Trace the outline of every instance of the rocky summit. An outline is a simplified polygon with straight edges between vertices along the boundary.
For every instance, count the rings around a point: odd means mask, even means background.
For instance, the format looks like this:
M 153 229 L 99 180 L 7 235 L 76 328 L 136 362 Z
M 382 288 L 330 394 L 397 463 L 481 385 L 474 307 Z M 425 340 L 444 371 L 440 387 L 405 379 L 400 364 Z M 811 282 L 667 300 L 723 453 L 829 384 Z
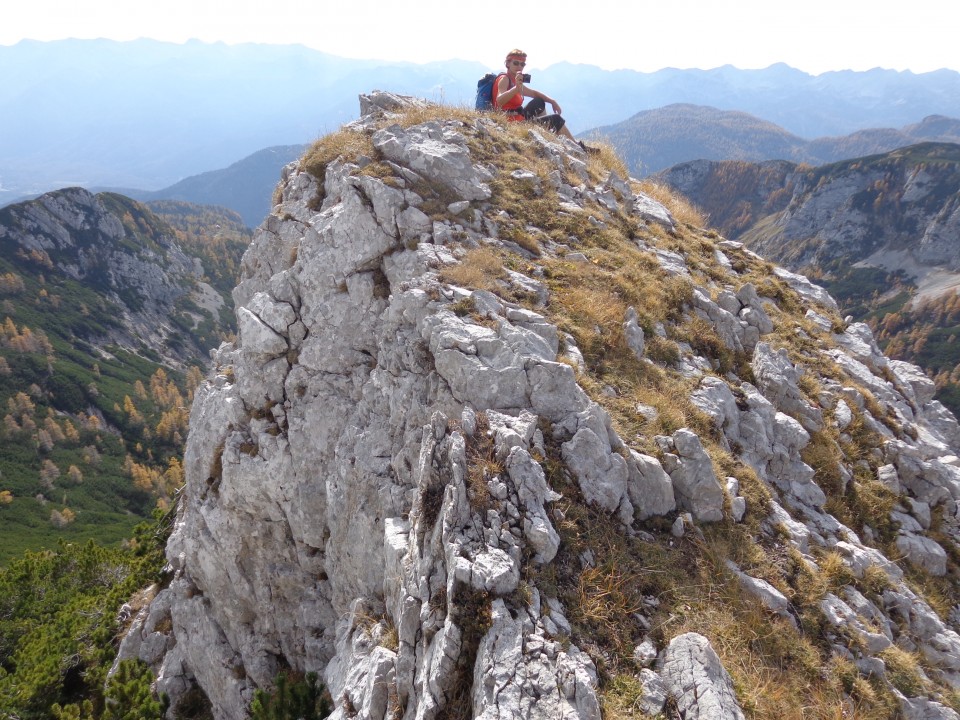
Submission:
M 959 718 L 960 652 L 956 599 L 960 425 L 933 397 L 933 384 L 914 366 L 884 358 L 866 325 L 844 322 L 826 291 L 700 226 L 691 208 L 632 179 L 608 149 L 594 157 L 536 127 L 378 92 L 361 97 L 361 118 L 319 142 L 283 172 L 272 212 L 257 230 L 235 291 L 239 338 L 215 351 L 213 373 L 195 395 L 185 460 L 186 483 L 168 550 L 168 579 L 134 615 L 118 656 L 148 662 L 174 713 L 199 697 L 215 719 L 245 718 L 257 689 L 272 690 L 277 677 L 319 673 L 340 719 L 681 717 L 685 718 L 854 717 Z

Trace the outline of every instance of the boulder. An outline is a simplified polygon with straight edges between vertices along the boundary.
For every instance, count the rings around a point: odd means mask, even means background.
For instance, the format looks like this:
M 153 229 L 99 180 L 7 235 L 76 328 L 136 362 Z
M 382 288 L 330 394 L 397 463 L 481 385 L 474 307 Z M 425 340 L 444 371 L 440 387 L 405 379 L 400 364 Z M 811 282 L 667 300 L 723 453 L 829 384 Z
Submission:
M 674 700 L 680 717 L 690 720 L 744 720 L 745 716 L 737 701 L 732 680 L 707 638 L 695 633 L 687 633 L 673 638 L 658 660 L 657 667 L 666 689 Z

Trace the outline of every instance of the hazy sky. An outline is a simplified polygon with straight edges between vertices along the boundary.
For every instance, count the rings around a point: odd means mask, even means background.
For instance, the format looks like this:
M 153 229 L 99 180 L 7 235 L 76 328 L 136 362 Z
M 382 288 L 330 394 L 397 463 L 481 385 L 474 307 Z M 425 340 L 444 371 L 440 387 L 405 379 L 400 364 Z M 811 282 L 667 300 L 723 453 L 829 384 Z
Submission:
M 424 0 L 230 0 L 13 0 L 5 4 L 0 23 L 0 45 L 11 45 L 22 39 L 105 38 L 128 40 L 144 37 L 180 43 L 194 38 L 210 42 L 298 43 L 339 56 L 421 62 L 459 58 L 499 66 L 506 50 L 517 45 L 527 51 L 532 69 L 564 60 L 612 69 L 629 68 L 648 72 L 666 67 L 707 69 L 729 64 L 742 69 L 763 68 L 780 61 L 812 74 L 844 69 L 864 70 L 877 67 L 921 73 L 941 68 L 960 70 L 956 33 L 960 25 L 960 4 L 954 0 L 914 0 L 908 3 L 877 0 L 808 0 L 786 4 L 772 0 L 658 0 L 652 3 L 635 0 L 531 0 L 459 2 Z

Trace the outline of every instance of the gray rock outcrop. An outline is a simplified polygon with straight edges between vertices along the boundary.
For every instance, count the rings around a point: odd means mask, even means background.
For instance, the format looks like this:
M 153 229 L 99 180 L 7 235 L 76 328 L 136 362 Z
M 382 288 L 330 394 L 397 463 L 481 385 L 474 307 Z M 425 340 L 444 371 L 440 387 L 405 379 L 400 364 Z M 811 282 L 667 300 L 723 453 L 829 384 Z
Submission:
M 670 695 L 674 698 L 680 717 L 686 720 L 744 720 L 745 716 L 737 702 L 731 678 L 720 662 L 708 639 L 696 633 L 686 633 L 673 639 L 658 661 L 659 672 Z
M 887 515 L 909 560 L 935 575 L 947 563 L 926 540 L 931 511 L 944 519 L 943 534 L 956 540 L 957 467 L 950 443 L 957 428 L 911 367 L 889 368 L 862 327 L 803 343 L 804 361 L 777 339 L 784 312 L 719 256 L 757 260 L 741 247 L 719 243 L 710 253 L 711 275 L 695 271 L 693 257 L 652 244 L 680 226 L 667 208 L 612 174 L 597 183 L 579 147 L 531 130 L 524 134 L 530 168 L 519 173 L 477 159 L 482 142 L 522 143 L 489 117 L 392 125 L 402 97 L 365 97 L 371 115 L 344 132 L 367 133 L 379 159 L 342 156 L 329 162 L 321 180 L 294 163 L 283 171 L 279 206 L 256 232 L 235 291 L 240 337 L 215 352 L 215 371 L 195 395 L 185 466 L 187 483 L 167 553 L 171 580 L 134 621 L 119 654 L 148 661 L 174 704 L 191 686 L 203 689 L 216 719 L 244 717 L 251 698 L 283 669 L 320 672 L 341 718 L 428 720 L 443 717 L 594 720 L 601 716 L 600 664 L 612 661 L 586 629 L 585 612 L 556 589 L 558 573 L 615 572 L 600 548 L 579 547 L 567 511 L 586 513 L 609 535 L 661 543 L 664 552 L 705 542 L 707 524 L 750 522 L 765 544 L 812 575 L 836 561 L 854 581 L 811 604 L 835 646 L 846 636 L 868 666 L 893 643 L 916 652 L 943 686 L 960 687 L 960 635 L 905 583 L 903 570 L 872 542 L 827 511 L 847 483 L 896 483 L 904 490 Z M 644 343 L 638 309 L 618 311 L 611 327 L 625 333 L 622 357 L 661 382 L 674 381 L 689 428 L 620 397 L 626 390 L 590 379 L 591 360 L 553 315 L 558 298 L 538 255 L 507 235 L 508 210 L 500 206 L 504 185 L 527 198 L 552 193 L 555 211 L 578 219 L 587 234 L 628 219 L 647 234 L 632 240 L 652 268 L 662 268 L 684 301 Z M 655 669 L 636 667 L 644 707 L 655 713 L 673 702 L 683 718 L 743 718 L 731 678 L 707 636 L 677 630 L 670 615 Z M 793 600 L 745 566 L 717 569 L 789 632 L 806 632 L 794 618 Z M 509 252 L 510 267 L 470 283 L 451 279 L 474 251 Z M 706 326 L 735 361 L 724 373 L 695 338 L 669 336 L 682 321 Z M 565 255 L 579 240 L 548 235 L 524 220 L 541 253 L 565 257 L 564 273 L 587 262 Z M 835 312 L 830 297 L 797 275 L 794 302 L 818 314 Z M 851 425 L 879 440 L 868 459 L 847 455 Z M 631 620 L 646 632 L 655 599 L 629 604 Z M 879 583 L 886 589 L 869 598 L 854 587 L 857 580 Z M 810 381 L 814 359 L 832 373 Z M 735 465 L 754 488 L 732 477 Z M 650 662 L 651 640 L 639 657 Z

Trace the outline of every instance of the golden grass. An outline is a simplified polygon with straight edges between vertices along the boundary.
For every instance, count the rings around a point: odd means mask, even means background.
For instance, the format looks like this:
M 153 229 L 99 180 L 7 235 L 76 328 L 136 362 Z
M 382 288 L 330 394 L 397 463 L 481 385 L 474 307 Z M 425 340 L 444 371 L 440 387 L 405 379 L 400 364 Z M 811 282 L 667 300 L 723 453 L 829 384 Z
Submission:
M 843 480 L 839 469 L 843 459 L 843 454 L 837 442 L 826 431 L 812 432 L 810 442 L 801 451 L 801 457 L 815 472 L 815 481 L 827 496 L 841 497 L 843 493 Z
M 697 632 L 707 637 L 733 678 L 740 704 L 750 718 L 839 718 L 854 702 L 844 703 L 845 689 L 835 675 L 828 675 L 818 645 L 787 622 L 770 615 L 751 598 L 743 595 L 738 583 L 725 568 L 724 561 L 730 557 L 759 576 L 776 574 L 764 550 L 750 541 L 748 535 L 726 537 L 721 527 L 708 528 L 706 542 L 681 542 L 674 551 L 638 542 L 626 556 L 613 550 L 615 574 L 602 565 L 589 573 L 588 581 L 600 578 L 594 601 L 588 605 L 590 615 L 606 623 L 607 617 L 594 605 L 608 601 L 607 611 L 630 607 L 630 599 L 617 597 L 632 572 L 637 572 L 642 558 L 644 591 L 658 596 L 661 605 L 654 619 L 653 634 L 661 645 L 683 632 Z M 604 710 L 611 713 L 610 717 L 631 717 L 636 707 L 635 689 L 613 666 L 610 681 L 603 686 Z M 866 719 L 885 717 L 886 708 L 876 713 L 869 701 L 858 709 Z M 588 529 L 582 542 L 594 541 Z M 860 695 L 874 691 L 867 684 Z
M 731 614 L 715 605 L 704 605 L 693 608 L 676 632 L 698 632 L 709 638 L 722 663 L 733 679 L 739 702 L 749 718 L 792 718 L 831 717 L 842 696 L 840 689 L 822 680 L 819 650 L 784 620 L 770 620 L 754 602 L 738 607 Z
M 468 251 L 460 263 L 442 268 L 439 274 L 441 281 L 469 289 L 481 289 L 491 291 L 498 289 L 497 280 L 506 277 L 503 260 L 495 250 L 489 247 L 483 247 Z
M 391 122 L 396 122 L 402 127 L 407 128 L 427 122 L 446 122 L 452 120 L 470 124 L 474 123 L 481 115 L 478 111 L 465 107 L 426 102 L 404 110 L 399 118 L 391 118 Z
M 894 645 L 878 653 L 878 657 L 883 660 L 886 667 L 886 677 L 898 690 L 908 697 L 916 697 L 928 692 L 930 683 L 923 677 L 918 656 Z
M 656 417 L 645 421 L 644 433 L 648 435 L 669 435 L 681 428 L 691 428 L 706 441 L 714 431 L 712 420 L 695 405 L 691 402 L 689 393 L 692 388 L 663 374 L 659 383 L 653 377 L 651 382 L 643 384 L 637 387 L 631 397 L 641 404 L 651 406 L 656 410 Z
M 836 551 L 827 551 L 820 554 L 817 559 L 820 572 L 813 585 L 815 595 L 824 596 L 827 592 L 836 593 L 845 586 L 853 584 L 856 578 L 841 554 Z
M 695 228 L 703 228 L 706 224 L 706 220 L 701 210 L 695 206 L 692 202 L 667 186 L 648 180 L 639 182 L 639 190 L 666 207 L 677 222 Z
M 887 590 L 893 589 L 894 585 L 887 572 L 877 565 L 870 565 L 864 570 L 863 577 L 859 579 L 858 585 L 868 597 L 881 600 L 883 592 Z
M 613 146 L 606 142 L 598 140 L 590 140 L 586 143 L 601 151 L 598 153 L 588 155 L 587 162 L 591 171 L 599 175 L 605 174 L 610 171 L 614 172 L 621 178 L 626 180 L 630 177 L 630 173 L 629 169 L 624 161 L 619 155 Z
M 902 565 L 905 573 L 905 580 L 908 586 L 917 594 L 923 598 L 942 620 L 946 621 L 957 601 L 956 581 L 949 576 L 936 577 L 912 564 L 906 563 Z
M 738 586 L 721 565 L 725 557 L 739 558 L 746 566 L 751 557 L 762 560 L 763 551 L 756 547 L 745 554 L 733 538 L 719 542 L 721 531 L 715 528 L 709 535 L 700 555 L 692 561 L 697 570 L 689 587 L 676 589 L 668 620 L 660 629 L 664 641 L 683 632 L 697 632 L 707 637 L 734 681 L 738 700 L 749 718 L 784 718 L 788 720 L 806 720 L 810 718 L 837 718 L 853 716 L 873 720 L 890 717 L 891 707 L 889 694 L 861 678 L 854 664 L 834 668 L 816 642 L 819 635 L 800 632 L 785 620 L 770 616 L 751 597 L 744 597 Z M 762 568 L 751 568 L 752 575 L 763 576 Z
M 585 285 L 577 285 L 566 289 L 563 295 L 555 298 L 557 309 L 562 310 L 564 319 L 578 332 L 581 350 L 585 350 L 583 340 L 587 340 L 589 344 L 616 345 L 623 341 L 623 333 L 622 326 L 626 312 L 626 305 L 618 295 L 608 288 Z
M 314 176 L 323 181 L 327 165 L 340 157 L 344 157 L 352 159 L 362 155 L 373 158 L 374 152 L 371 137 L 366 133 L 350 130 L 340 130 L 324 136 L 317 140 L 305 153 L 302 160 L 303 167 Z

